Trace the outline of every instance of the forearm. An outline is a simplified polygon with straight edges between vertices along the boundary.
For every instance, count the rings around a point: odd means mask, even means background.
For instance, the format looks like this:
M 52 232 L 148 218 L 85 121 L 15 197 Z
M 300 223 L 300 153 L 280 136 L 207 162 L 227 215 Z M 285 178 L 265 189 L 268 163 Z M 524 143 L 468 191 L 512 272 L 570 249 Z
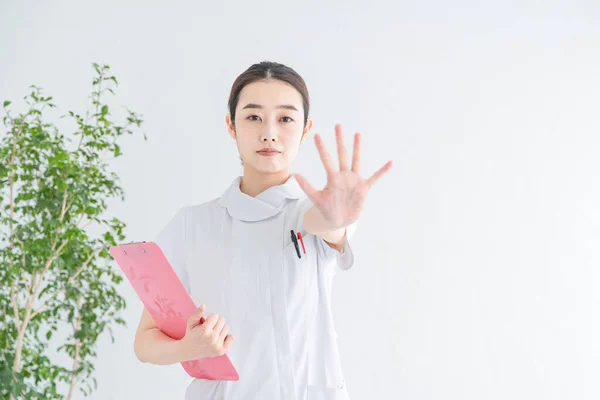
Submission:
M 153 328 L 145 331 L 139 334 L 135 341 L 134 350 L 136 355 L 141 362 L 159 365 L 166 365 L 178 363 L 187 360 L 181 340 L 171 338 L 157 328 Z

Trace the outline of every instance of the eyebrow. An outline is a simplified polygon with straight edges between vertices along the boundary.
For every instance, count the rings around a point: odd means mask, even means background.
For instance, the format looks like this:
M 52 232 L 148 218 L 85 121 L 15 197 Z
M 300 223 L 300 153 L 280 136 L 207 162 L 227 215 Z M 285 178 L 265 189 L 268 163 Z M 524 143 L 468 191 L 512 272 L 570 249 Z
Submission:
M 243 107 L 243 109 L 262 109 L 265 108 L 261 105 L 253 103 L 250 103 Z M 289 110 L 298 111 L 298 110 L 295 106 L 291 105 L 287 105 L 283 104 L 285 105 L 280 105 L 275 108 L 280 109 L 285 109 Z

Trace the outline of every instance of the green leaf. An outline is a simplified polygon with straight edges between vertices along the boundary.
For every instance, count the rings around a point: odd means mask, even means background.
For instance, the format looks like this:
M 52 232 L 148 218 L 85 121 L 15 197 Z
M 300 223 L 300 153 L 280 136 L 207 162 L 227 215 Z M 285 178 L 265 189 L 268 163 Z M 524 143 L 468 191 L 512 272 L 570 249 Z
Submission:
M 12 225 L 11 237 L 5 228 L 0 230 L 0 310 L 12 310 L 5 288 L 17 281 L 17 291 L 26 291 L 33 274 L 41 271 L 49 260 L 48 271 L 41 281 L 40 300 L 47 308 L 29 322 L 22 347 L 21 372 L 14 381 L 9 368 L 15 358 L 10 349 L 18 333 L 13 312 L 0 313 L 0 371 L 0 398 L 4 398 L 13 390 L 21 399 L 62 399 L 57 386 L 75 377 L 82 388 L 91 387 L 97 341 L 112 330 L 115 325 L 124 325 L 125 321 L 119 314 L 126 306 L 119 284 L 124 278 L 114 272 L 113 261 L 107 246 L 125 241 L 126 224 L 116 218 L 107 216 L 108 203 L 117 199 L 125 200 L 124 191 L 118 184 L 118 177 L 103 158 L 105 151 L 121 154 L 122 144 L 118 140 L 126 133 L 132 134 L 136 129 L 126 130 L 126 117 L 117 123 L 104 117 L 109 113 L 109 106 L 101 103 L 101 81 L 108 80 L 119 82 L 107 72 L 108 67 L 94 63 L 96 73 L 90 106 L 79 114 L 70 111 L 65 115 L 75 119 L 75 132 L 55 126 L 43 109 L 53 98 L 32 85 L 31 94 L 23 97 L 32 111 L 2 119 L 10 135 L 0 139 L 0 227 Z M 69 335 L 64 346 L 52 349 L 70 357 L 75 355 L 74 337 L 80 338 L 81 366 L 73 371 L 57 364 L 48 357 L 48 341 L 57 337 L 52 333 L 67 328 Z M 9 217 L 8 190 L 8 175 L 13 173 L 14 214 Z M 10 167 L 7 162 L 13 150 L 10 133 L 20 131 L 16 157 Z M 131 111 L 128 116 L 131 124 L 141 126 L 141 116 Z M 95 223 L 98 229 L 87 231 L 82 219 Z M 77 320 L 81 322 L 81 329 L 74 331 L 71 324 Z M 11 101 L 1 101 L 5 108 L 11 105 Z M 77 271 L 81 271 L 74 281 L 69 281 Z M 54 251 L 61 242 L 60 255 Z M 12 237 L 19 240 L 13 245 Z M 1 374 L 6 369 L 10 374 Z

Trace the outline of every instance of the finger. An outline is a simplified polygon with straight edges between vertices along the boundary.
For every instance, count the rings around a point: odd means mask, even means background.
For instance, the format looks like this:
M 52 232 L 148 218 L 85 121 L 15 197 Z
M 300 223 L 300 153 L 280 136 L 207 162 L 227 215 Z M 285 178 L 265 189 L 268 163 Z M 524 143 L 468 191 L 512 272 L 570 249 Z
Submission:
M 336 139 L 338 155 L 339 165 L 340 170 L 348 170 L 348 158 L 346 149 L 344 144 L 342 127 L 339 123 L 335 126 L 336 134 Z
M 223 317 L 219 317 L 219 318 L 213 330 L 219 335 L 225 325 L 225 320 Z
M 306 193 L 308 198 L 312 201 L 313 204 L 317 204 L 317 203 L 319 196 L 319 191 L 314 188 L 305 178 L 298 174 L 295 174 L 294 176 L 302 190 Z
M 225 337 L 228 335 L 230 327 L 229 329 L 229 326 L 226 324 L 225 324 L 219 335 L 222 342 L 223 340 L 224 342 Z
M 224 341 L 223 348 L 225 352 L 226 352 L 234 341 L 234 337 L 232 335 L 228 334 L 225 339 Z
M 321 159 L 326 171 L 328 177 L 335 172 L 334 165 L 330 155 L 327 151 L 320 135 L 315 133 L 315 142 Z
M 204 326 L 206 330 L 213 330 L 219 318 L 218 315 L 214 314 L 210 314 L 203 325 Z
M 354 142 L 353 157 L 352 166 L 351 170 L 356 173 L 360 175 L 360 166 L 361 148 L 360 143 L 361 145 L 361 137 L 359 133 L 356 133 L 354 137 Z
M 371 187 L 390 169 L 392 165 L 392 161 L 390 161 L 387 163 L 368 179 L 367 184 Z
M 206 309 L 206 307 L 203 303 L 199 308 L 196 309 L 188 319 L 188 327 L 191 328 L 202 323 L 202 316 L 203 316 Z

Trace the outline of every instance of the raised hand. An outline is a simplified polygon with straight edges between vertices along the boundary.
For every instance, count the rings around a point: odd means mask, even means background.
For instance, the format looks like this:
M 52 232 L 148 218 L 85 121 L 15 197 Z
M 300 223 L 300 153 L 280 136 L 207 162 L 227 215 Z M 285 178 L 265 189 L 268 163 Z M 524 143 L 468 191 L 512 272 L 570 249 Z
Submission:
M 338 123 L 335 127 L 339 166 L 338 170 L 325 147 L 319 134 L 315 134 L 315 142 L 327 175 L 327 183 L 324 189 L 318 191 L 301 175 L 295 174 L 296 179 L 304 192 L 327 221 L 332 224 L 333 229 L 340 229 L 349 225 L 358 220 L 369 191 L 372 187 L 392 166 L 392 160 L 388 162 L 370 177 L 366 179 L 360 176 L 360 150 L 361 138 L 359 133 L 355 133 L 352 166 L 348 167 L 348 154 L 344 144 L 342 126 Z

